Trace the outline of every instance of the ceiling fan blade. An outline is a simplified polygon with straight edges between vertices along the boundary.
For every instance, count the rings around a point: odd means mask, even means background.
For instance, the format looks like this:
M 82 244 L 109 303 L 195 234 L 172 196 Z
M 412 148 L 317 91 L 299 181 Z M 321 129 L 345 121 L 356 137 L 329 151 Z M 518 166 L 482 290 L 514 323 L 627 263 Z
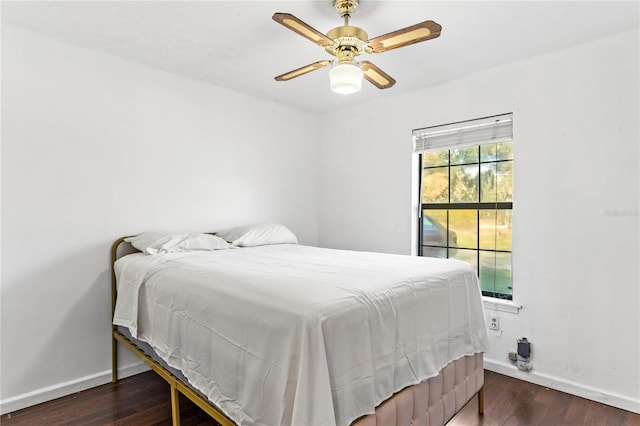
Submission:
M 441 25 L 429 20 L 416 24 L 412 26 L 389 33 L 369 40 L 368 44 L 371 49 L 372 53 L 379 53 L 388 51 L 397 48 L 417 43 L 438 37 L 442 29 Z
M 299 68 L 284 74 L 275 77 L 275 81 L 286 81 L 302 75 L 310 72 L 324 67 L 331 64 L 332 61 L 328 60 L 322 60 Z
M 333 40 L 332 40 L 326 36 L 296 17 L 288 13 L 275 13 L 272 17 L 273 20 L 292 30 L 302 36 L 322 47 L 333 45 Z
M 396 82 L 394 79 L 372 63 L 368 61 L 362 61 L 358 63 L 364 74 L 364 78 L 375 86 L 380 89 L 386 89 L 392 87 Z

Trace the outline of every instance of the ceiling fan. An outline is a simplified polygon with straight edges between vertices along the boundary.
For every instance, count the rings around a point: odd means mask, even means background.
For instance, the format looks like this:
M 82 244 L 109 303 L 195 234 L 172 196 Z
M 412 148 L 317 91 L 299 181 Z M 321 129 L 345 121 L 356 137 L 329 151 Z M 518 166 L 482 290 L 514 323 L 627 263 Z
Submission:
M 393 78 L 369 61 L 365 60 L 356 62 L 355 58 L 362 53 L 382 53 L 390 50 L 436 38 L 440 35 L 442 27 L 435 22 L 429 20 L 383 35 L 370 39 L 365 31 L 361 28 L 349 25 L 349 19 L 359 4 L 359 0 L 333 0 L 333 6 L 344 20 L 344 25 L 332 29 L 325 35 L 291 14 L 287 13 L 275 13 L 272 18 L 277 22 L 324 48 L 328 53 L 336 58 L 332 60 L 323 60 L 312 63 L 275 77 L 275 81 L 286 81 L 333 64 L 329 74 L 331 90 L 338 93 L 347 94 L 354 93 L 360 90 L 363 77 L 379 89 L 386 89 L 392 87 L 396 82 Z

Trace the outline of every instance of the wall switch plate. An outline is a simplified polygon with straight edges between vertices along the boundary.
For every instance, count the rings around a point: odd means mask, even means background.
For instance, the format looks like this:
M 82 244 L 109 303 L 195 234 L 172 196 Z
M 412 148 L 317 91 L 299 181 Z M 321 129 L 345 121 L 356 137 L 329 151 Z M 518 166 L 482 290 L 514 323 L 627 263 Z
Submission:
M 490 316 L 489 319 L 489 328 L 490 330 L 499 331 L 500 329 L 500 324 L 499 317 L 495 316 Z

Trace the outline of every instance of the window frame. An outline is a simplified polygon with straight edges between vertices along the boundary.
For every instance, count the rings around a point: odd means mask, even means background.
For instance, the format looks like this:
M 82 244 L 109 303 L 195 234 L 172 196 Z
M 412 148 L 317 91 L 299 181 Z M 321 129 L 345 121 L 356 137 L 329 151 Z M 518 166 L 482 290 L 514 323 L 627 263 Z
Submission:
M 476 251 L 476 260 L 478 267 L 478 275 L 480 267 L 480 256 L 482 252 L 501 253 L 507 253 L 512 255 L 512 250 L 505 250 L 480 248 L 480 220 L 481 210 L 488 210 L 492 211 L 503 210 L 513 211 L 513 201 L 493 202 L 451 202 L 451 191 L 449 191 L 449 198 L 447 202 L 440 202 L 436 203 L 430 202 L 426 203 L 422 201 L 422 171 L 426 168 L 441 168 L 446 167 L 448 170 L 448 181 L 450 187 L 451 177 L 451 167 L 462 166 L 477 165 L 479 174 L 481 169 L 482 164 L 494 164 L 508 162 L 513 163 L 513 159 L 506 160 L 486 161 L 479 159 L 477 163 L 464 163 L 451 165 L 449 162 L 446 166 L 423 166 L 423 154 L 419 154 L 419 167 L 420 173 L 419 192 L 420 206 L 418 214 L 418 245 L 417 254 L 423 257 L 423 250 L 428 247 L 439 248 L 445 248 L 447 251 L 447 258 L 449 258 L 449 249 L 451 248 L 449 238 L 449 233 L 446 234 L 446 247 L 436 245 L 424 244 L 422 227 L 424 210 L 447 210 L 447 224 L 442 224 L 450 231 L 449 218 L 449 212 L 452 210 L 474 210 L 477 218 L 477 236 L 478 246 L 470 250 Z M 505 300 L 513 300 L 513 280 L 511 277 L 511 294 L 501 293 L 493 291 L 482 290 L 482 295 L 488 297 Z M 482 192 L 482 180 L 479 178 L 478 187 L 478 191 Z M 478 150 L 480 150 L 480 145 L 478 145 Z
M 447 210 L 446 237 L 446 257 L 450 257 L 450 212 L 454 210 L 475 210 L 477 225 L 477 247 L 468 249 L 475 251 L 478 276 L 480 280 L 480 258 L 482 252 L 501 253 L 509 253 L 511 261 L 510 293 L 482 290 L 482 295 L 493 300 L 499 300 L 511 303 L 513 299 L 513 243 L 510 250 L 480 248 L 480 217 L 483 210 L 495 211 L 506 210 L 513 212 L 513 199 L 509 201 L 481 201 L 482 187 L 482 179 L 478 178 L 478 202 L 451 202 L 451 167 L 477 165 L 480 177 L 483 164 L 496 164 L 508 162 L 512 164 L 512 174 L 514 161 L 513 156 L 508 159 L 499 159 L 483 160 L 481 154 L 481 146 L 498 142 L 510 142 L 513 147 L 512 126 L 512 113 L 476 119 L 468 120 L 444 125 L 414 130 L 414 154 L 417 154 L 417 185 L 417 199 L 414 204 L 417 212 L 416 231 L 417 237 L 415 241 L 413 252 L 421 257 L 426 247 L 444 248 L 437 245 L 425 245 L 423 239 L 423 217 L 425 210 Z M 447 180 L 449 189 L 447 202 L 423 202 L 422 197 L 423 161 L 424 153 L 430 151 L 444 151 L 449 150 L 446 164 L 427 166 L 426 168 L 447 168 Z M 478 157 L 476 161 L 451 164 L 451 151 L 460 148 L 472 147 L 478 148 Z M 481 140 L 473 139 L 474 144 L 462 139 L 468 136 L 474 137 L 478 134 L 469 133 L 469 129 L 479 123 L 478 128 L 483 126 L 482 132 L 486 134 L 487 128 L 495 118 L 496 127 L 503 126 L 494 131 L 497 140 L 488 137 Z M 429 147 L 429 132 L 433 131 L 437 138 L 438 134 L 455 132 L 456 127 L 462 129 L 458 142 L 451 145 L 442 145 L 442 141 L 436 140 L 433 147 Z M 508 126 L 504 125 L 503 119 L 508 122 Z M 509 128 L 505 134 L 505 127 Z M 420 136 L 425 139 L 419 141 Z

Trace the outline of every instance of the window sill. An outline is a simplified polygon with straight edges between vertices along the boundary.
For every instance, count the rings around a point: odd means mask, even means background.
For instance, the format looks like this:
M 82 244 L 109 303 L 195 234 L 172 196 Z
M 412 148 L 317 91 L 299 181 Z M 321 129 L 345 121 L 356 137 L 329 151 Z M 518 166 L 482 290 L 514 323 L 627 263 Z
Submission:
M 485 309 L 490 309 L 503 312 L 518 314 L 520 309 L 522 308 L 522 305 L 517 304 L 512 301 L 504 300 L 488 297 L 483 297 L 483 304 Z

